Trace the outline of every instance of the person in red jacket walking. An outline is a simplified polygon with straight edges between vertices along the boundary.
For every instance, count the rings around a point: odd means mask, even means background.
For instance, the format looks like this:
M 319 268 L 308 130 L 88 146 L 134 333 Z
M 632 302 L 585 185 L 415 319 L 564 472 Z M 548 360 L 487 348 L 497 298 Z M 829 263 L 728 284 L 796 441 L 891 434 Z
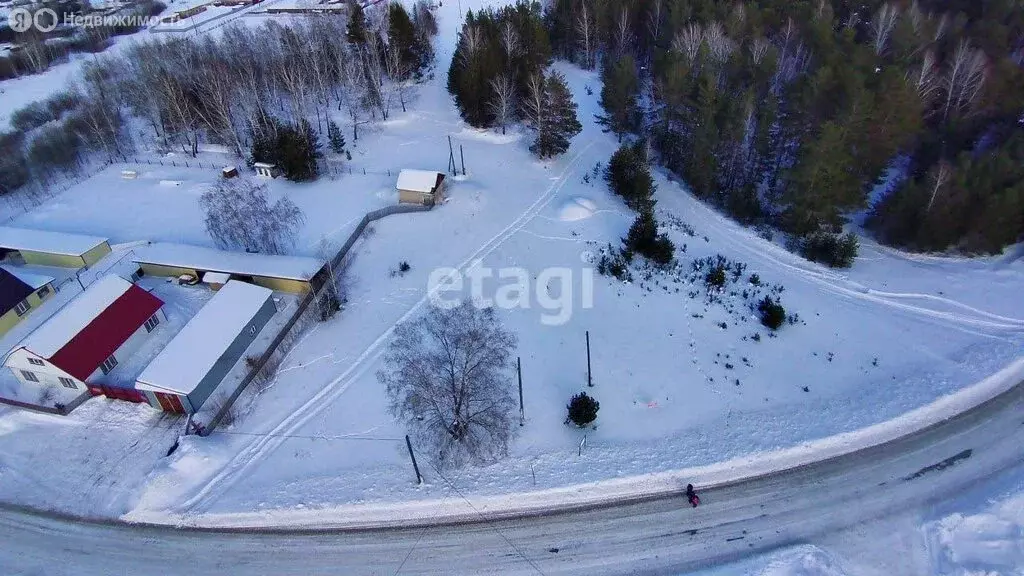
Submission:
M 688 500 L 692 507 L 697 507 L 701 501 L 695 492 L 692 484 L 687 485 L 686 495 Z

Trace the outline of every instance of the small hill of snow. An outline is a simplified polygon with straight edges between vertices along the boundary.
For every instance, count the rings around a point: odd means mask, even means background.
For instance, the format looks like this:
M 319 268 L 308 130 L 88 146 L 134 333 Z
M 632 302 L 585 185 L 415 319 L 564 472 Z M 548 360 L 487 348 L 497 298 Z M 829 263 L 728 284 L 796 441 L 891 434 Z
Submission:
M 568 199 L 562 206 L 559 211 L 559 219 L 562 221 L 575 221 L 587 219 L 593 216 L 596 210 L 596 206 L 594 202 L 586 198 L 577 196 Z

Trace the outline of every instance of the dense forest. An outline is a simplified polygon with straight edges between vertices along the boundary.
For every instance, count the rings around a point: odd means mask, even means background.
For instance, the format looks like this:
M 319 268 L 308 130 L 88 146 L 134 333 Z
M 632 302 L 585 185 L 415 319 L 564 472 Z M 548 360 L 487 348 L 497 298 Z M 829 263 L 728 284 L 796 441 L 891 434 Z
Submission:
M 696 194 L 746 223 L 771 225 L 789 233 L 794 247 L 815 259 L 831 260 L 830 254 L 845 248 L 837 233 L 850 215 L 870 207 L 867 224 L 883 242 L 916 250 L 991 253 L 1022 238 L 1024 227 L 1024 12 L 1018 0 L 893 1 L 793 0 L 621 0 L 550 0 L 545 16 L 553 55 L 602 70 L 603 125 L 620 136 L 649 134 L 662 163 L 687 181 Z
M 840 235 L 850 216 L 867 211 L 866 225 L 882 242 L 914 250 L 995 253 L 1024 235 L 1024 11 L 1017 0 L 969 1 L 875 0 L 854 4 L 840 0 L 620 0 L 550 0 L 543 5 L 522 0 L 515 6 L 468 15 L 449 74 L 449 87 L 465 119 L 475 126 L 505 126 L 516 119 L 535 126 L 538 78 L 554 56 L 602 72 L 601 102 L 606 112 L 596 120 L 621 139 L 646 138 L 659 161 L 686 181 L 697 195 L 745 223 L 785 231 L 791 247 L 810 258 L 836 266 L 849 265 L 857 249 L 854 235 Z

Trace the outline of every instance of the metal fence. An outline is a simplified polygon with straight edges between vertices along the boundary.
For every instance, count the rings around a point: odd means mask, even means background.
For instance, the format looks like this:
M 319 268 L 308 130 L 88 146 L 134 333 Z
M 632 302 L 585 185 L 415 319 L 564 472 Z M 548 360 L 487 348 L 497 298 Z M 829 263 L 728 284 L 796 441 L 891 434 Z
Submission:
M 287 351 L 283 346 L 287 342 L 294 342 L 295 338 L 307 323 L 299 321 L 308 313 L 312 304 L 327 296 L 334 287 L 330 284 L 326 284 L 317 291 L 311 291 L 300 300 L 296 310 L 278 333 L 264 352 L 251 367 L 247 374 L 209 422 L 204 425 L 197 425 L 198 435 L 207 436 L 214 431 L 223 420 L 239 397 L 270 363 L 275 353 Z M 370 223 L 391 215 L 407 213 L 424 212 L 432 209 L 431 205 L 395 205 L 372 211 L 366 214 L 336 254 L 329 262 L 332 269 L 340 267 L 351 249 Z

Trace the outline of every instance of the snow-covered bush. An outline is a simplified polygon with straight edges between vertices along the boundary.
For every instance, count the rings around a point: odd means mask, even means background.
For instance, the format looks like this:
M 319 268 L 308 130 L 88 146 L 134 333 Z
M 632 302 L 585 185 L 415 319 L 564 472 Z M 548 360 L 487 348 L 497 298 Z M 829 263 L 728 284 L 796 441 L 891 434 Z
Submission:
M 587 426 L 596 420 L 598 411 L 600 406 L 599 402 L 585 393 L 581 392 L 571 398 L 570 402 L 567 406 L 568 414 L 567 420 L 580 427 Z

